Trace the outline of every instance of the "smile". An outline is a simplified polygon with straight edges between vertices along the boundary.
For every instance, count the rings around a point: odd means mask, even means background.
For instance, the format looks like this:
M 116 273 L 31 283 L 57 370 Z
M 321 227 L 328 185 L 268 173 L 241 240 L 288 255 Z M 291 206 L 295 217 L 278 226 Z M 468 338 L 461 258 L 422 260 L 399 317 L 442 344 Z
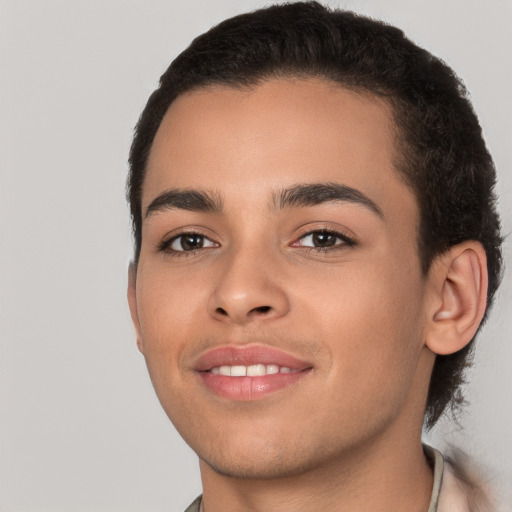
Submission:
M 212 374 L 225 376 L 238 377 L 246 377 L 244 376 L 252 377 L 270 375 L 282 373 L 294 373 L 300 371 L 297 369 L 292 369 L 288 367 L 275 364 L 253 364 L 255 365 L 243 366 L 242 365 L 230 366 L 225 365 L 213 367 L 210 371 Z
M 275 348 L 261 345 L 236 346 L 230 345 L 213 349 L 201 355 L 195 365 L 195 369 L 203 385 L 211 392 L 226 399 L 236 401 L 251 401 L 261 399 L 280 390 L 284 390 L 300 382 L 313 369 L 313 365 Z

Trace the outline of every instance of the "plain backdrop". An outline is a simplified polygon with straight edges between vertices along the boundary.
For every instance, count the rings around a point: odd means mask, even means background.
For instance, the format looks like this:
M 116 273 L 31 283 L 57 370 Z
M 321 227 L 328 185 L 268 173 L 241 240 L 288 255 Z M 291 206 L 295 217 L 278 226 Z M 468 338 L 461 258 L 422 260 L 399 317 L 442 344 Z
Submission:
M 268 4 L 257 0 L 0 0 L 0 393 L 0 512 L 181 511 L 201 491 L 196 457 L 181 440 L 156 401 L 143 360 L 136 350 L 125 297 L 126 273 L 131 251 L 130 226 L 123 192 L 132 130 L 147 98 L 167 65 L 195 36 L 226 17 Z M 400 26 L 415 41 L 451 64 L 467 84 L 499 173 L 500 208 L 505 235 L 512 230 L 512 143 L 511 0 L 351 0 L 326 3 L 365 13 Z M 469 404 L 459 426 L 447 419 L 428 437 L 437 447 L 451 441 L 471 454 L 498 488 L 501 502 L 512 505 L 512 340 L 512 281 L 507 273 L 492 315 L 481 335 L 467 393 Z M 512 252 L 509 238 L 505 244 L 505 261 L 510 265 Z

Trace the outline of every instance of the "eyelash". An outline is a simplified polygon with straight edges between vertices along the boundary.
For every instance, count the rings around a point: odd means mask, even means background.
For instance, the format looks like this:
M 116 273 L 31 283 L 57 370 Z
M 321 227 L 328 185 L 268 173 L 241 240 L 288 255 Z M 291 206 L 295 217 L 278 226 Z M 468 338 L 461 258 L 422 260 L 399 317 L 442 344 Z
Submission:
M 345 248 L 346 247 L 354 247 L 356 244 L 355 240 L 344 233 L 344 232 L 326 228 L 320 228 L 308 231 L 299 237 L 292 245 L 292 247 L 302 247 L 304 250 L 324 253 Z M 325 247 L 303 246 L 299 245 L 299 242 L 316 234 L 316 235 L 321 234 L 335 237 L 337 239 L 341 240 L 342 243 L 336 243 L 336 239 L 334 245 Z
M 290 247 L 300 247 L 304 250 L 325 253 L 332 251 L 342 249 L 345 247 L 352 247 L 356 246 L 356 241 L 343 232 L 330 229 L 323 229 L 321 228 L 308 231 L 301 235 Z M 181 238 L 188 236 L 196 236 L 208 241 L 218 247 L 218 244 L 200 232 L 192 231 L 187 231 L 174 236 L 167 240 L 165 240 L 158 246 L 158 250 L 167 254 L 173 257 L 185 257 L 192 256 L 204 249 L 208 249 L 213 247 L 202 247 L 197 249 L 187 250 L 178 250 L 170 249 L 173 243 Z M 331 246 L 321 247 L 305 246 L 300 245 L 299 242 L 310 236 L 321 234 L 335 237 L 343 243 L 336 243 Z
M 199 232 L 193 231 L 187 231 L 174 236 L 167 240 L 165 240 L 158 246 L 158 250 L 167 254 L 173 257 L 187 257 L 192 256 L 196 254 L 200 251 L 204 249 L 208 249 L 210 247 L 204 248 L 204 247 L 196 249 L 188 250 L 177 250 L 171 249 L 172 244 L 176 241 L 187 236 L 195 236 L 200 237 L 211 242 L 215 244 L 210 238 L 203 234 Z

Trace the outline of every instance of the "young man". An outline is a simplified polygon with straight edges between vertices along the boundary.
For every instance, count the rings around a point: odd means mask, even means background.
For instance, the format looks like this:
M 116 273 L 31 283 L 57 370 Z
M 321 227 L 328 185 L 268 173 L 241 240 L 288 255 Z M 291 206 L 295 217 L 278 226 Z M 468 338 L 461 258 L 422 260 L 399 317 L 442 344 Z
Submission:
M 501 263 L 499 221 L 494 208 L 494 167 L 464 89 L 448 67 L 406 39 L 398 29 L 346 12 L 330 11 L 316 3 L 299 3 L 272 7 L 227 20 L 195 40 L 169 67 L 140 117 L 131 151 L 128 190 L 135 236 L 135 258 L 130 270 L 128 297 L 139 349 L 144 355 L 156 393 L 173 424 L 199 457 L 204 494 L 187 510 L 204 512 L 353 510 L 406 512 L 469 510 L 472 489 L 454 476 L 438 452 L 421 444 L 422 426 L 432 427 L 446 408 L 462 402 L 459 388 L 475 336 L 499 282 Z

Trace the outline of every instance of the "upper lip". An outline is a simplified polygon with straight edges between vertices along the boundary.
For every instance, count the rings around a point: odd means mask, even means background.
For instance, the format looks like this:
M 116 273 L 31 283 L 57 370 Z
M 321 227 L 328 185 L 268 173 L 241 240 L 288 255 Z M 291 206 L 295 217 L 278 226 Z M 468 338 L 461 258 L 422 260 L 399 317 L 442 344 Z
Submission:
M 197 371 L 207 371 L 214 367 L 225 366 L 233 366 L 237 365 L 246 366 L 258 364 L 273 364 L 292 369 L 301 370 L 311 368 L 312 364 L 273 347 L 257 344 L 237 346 L 230 345 L 228 346 L 223 346 L 208 350 L 199 356 L 194 366 Z

